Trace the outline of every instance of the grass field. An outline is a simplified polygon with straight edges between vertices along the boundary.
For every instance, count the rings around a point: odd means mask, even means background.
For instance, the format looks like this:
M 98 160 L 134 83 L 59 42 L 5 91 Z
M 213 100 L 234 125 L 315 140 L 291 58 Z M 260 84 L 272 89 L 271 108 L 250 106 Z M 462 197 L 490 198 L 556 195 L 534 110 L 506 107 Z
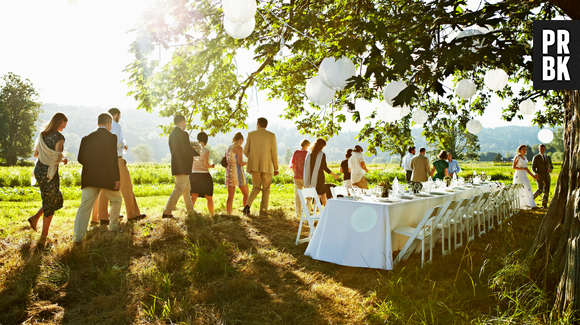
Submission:
M 421 269 L 419 257 L 415 255 L 392 271 L 345 267 L 314 260 L 303 255 L 307 245 L 294 245 L 299 219 L 294 215 L 293 185 L 277 184 L 272 190 L 269 215 L 245 217 L 241 213 L 241 194 L 237 194 L 233 215 L 225 215 L 225 189 L 215 185 L 216 215 L 208 216 L 204 200 L 198 200 L 195 213 L 186 214 L 181 200 L 174 220 L 164 220 L 160 217 L 172 184 L 140 184 L 142 191 L 137 200 L 147 218 L 135 223 L 121 222 L 122 233 L 111 233 L 98 226 L 90 229 L 86 239 L 80 246 L 72 243 L 73 220 L 81 197 L 74 194 L 78 189 L 72 185 L 63 208 L 56 213 L 51 229 L 51 238 L 45 248 L 37 245 L 38 234 L 29 229 L 26 218 L 38 210 L 40 202 L 33 194 L 14 195 L 12 201 L 3 196 L 0 206 L 0 324 L 130 324 L 385 324 L 544 323 L 543 315 L 550 309 L 548 297 L 531 282 L 525 258 L 545 210 L 522 212 L 505 222 L 501 228 L 480 238 L 443 259 L 436 248 L 434 263 Z M 480 164 L 464 167 L 465 173 L 478 172 L 510 174 L 510 166 L 493 167 Z M 28 186 L 3 187 L 2 191 L 18 189 L 35 191 Z M 260 196 L 251 210 L 258 210 Z M 0 178 L 6 172 L 0 168 Z

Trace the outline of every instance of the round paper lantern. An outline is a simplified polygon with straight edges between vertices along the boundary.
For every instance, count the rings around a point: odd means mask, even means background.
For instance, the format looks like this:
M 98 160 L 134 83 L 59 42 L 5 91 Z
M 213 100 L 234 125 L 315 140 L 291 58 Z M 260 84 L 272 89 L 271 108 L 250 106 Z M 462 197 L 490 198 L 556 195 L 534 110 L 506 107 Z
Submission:
M 224 28 L 227 34 L 234 38 L 238 39 L 242 39 L 247 37 L 251 35 L 254 30 L 255 26 L 255 19 L 253 18 L 245 24 L 239 24 L 235 23 L 224 17 Z
M 549 143 L 553 140 L 554 136 L 551 130 L 547 129 L 543 129 L 539 131 L 538 135 L 538 139 L 543 143 Z
M 520 103 L 519 108 L 520 112 L 524 115 L 532 115 L 535 111 L 535 105 L 533 101 L 529 99 L 526 99 Z
M 467 122 L 466 127 L 467 131 L 473 134 L 477 134 L 482 130 L 482 126 L 481 122 L 474 118 L 474 119 L 471 120 Z
M 347 83 L 347 79 L 351 78 L 355 74 L 355 70 L 354 65 L 350 59 L 345 56 L 341 57 L 343 58 L 337 60 L 334 58 L 325 58 L 322 62 L 319 68 L 319 74 L 324 84 L 328 87 L 335 90 L 343 90 Z
M 306 85 L 306 94 L 309 100 L 316 105 L 323 106 L 331 102 L 334 96 L 336 91 L 327 87 L 321 80 L 320 76 L 315 76 L 308 81 Z
M 457 85 L 455 89 L 456 94 L 460 97 L 464 99 L 468 99 L 472 97 L 476 92 L 477 88 L 475 83 L 471 80 L 467 79 L 462 79 Z
M 399 81 L 395 81 L 390 83 L 385 87 L 385 88 L 383 92 L 383 96 L 385 100 L 389 105 L 394 107 L 394 98 L 403 90 L 407 87 L 406 83 Z
M 406 116 L 410 113 L 410 107 L 407 105 L 402 105 L 404 106 L 400 107 L 400 112 L 399 117 L 402 118 Z
M 457 39 L 468 37 L 471 37 L 484 34 L 483 32 L 477 29 L 467 29 L 462 31 L 456 36 L 456 40 Z M 477 49 L 481 47 L 481 45 L 479 41 L 474 40 L 473 43 L 474 46 L 469 48 L 473 53 L 477 52 Z
M 424 124 L 427 120 L 428 118 L 428 114 L 424 110 L 418 109 L 413 112 L 412 119 L 416 124 L 420 125 Z
M 400 108 L 395 108 L 391 107 L 384 102 L 383 103 L 382 101 L 377 109 L 377 116 L 379 119 L 389 123 L 395 122 L 399 117 L 400 119 Z
M 248 22 L 255 17 L 257 9 L 257 5 L 255 0 L 223 0 L 223 4 L 222 6 L 224 13 L 225 17 L 234 23 L 240 24 L 244 24 Z
M 507 85 L 508 81 L 508 76 L 506 72 L 501 69 L 495 69 L 487 72 L 484 79 L 485 85 L 490 89 L 494 91 L 498 91 L 501 90 Z

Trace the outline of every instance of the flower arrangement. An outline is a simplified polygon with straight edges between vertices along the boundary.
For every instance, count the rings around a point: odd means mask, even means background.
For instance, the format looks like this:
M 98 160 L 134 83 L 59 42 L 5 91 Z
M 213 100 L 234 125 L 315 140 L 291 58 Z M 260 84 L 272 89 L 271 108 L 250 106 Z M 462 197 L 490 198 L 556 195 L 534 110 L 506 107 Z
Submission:
M 446 182 L 446 186 L 449 187 L 452 179 L 451 176 L 447 175 L 448 176 L 445 176 L 443 180 Z
M 381 192 L 381 197 L 386 198 L 388 197 L 389 193 L 389 192 L 392 188 L 392 186 L 388 181 L 384 181 L 377 184 L 378 187 L 382 189 Z
M 419 193 L 422 190 L 423 186 L 421 182 L 419 182 L 411 181 L 410 184 L 411 188 L 415 194 Z
M 464 177 L 464 181 L 467 183 L 473 184 L 474 180 L 474 179 L 473 175 L 467 175 Z

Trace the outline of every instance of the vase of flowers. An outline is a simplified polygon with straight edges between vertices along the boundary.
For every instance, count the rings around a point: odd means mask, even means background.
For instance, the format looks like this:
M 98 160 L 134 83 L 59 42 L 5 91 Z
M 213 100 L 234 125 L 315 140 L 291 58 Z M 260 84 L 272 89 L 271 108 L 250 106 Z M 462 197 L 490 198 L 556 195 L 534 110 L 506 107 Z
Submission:
M 447 175 L 448 176 L 445 176 L 443 180 L 446 182 L 446 186 L 449 187 L 451 184 L 451 180 L 452 180 L 451 176 Z
M 383 198 L 388 198 L 389 192 L 390 191 L 392 187 L 390 183 L 387 181 L 383 181 L 385 182 L 382 182 L 377 185 L 380 190 L 380 196 Z
M 411 190 L 412 188 L 413 193 L 417 194 L 418 192 L 419 194 L 423 187 L 423 186 L 421 182 L 419 182 L 411 181 L 410 184 Z

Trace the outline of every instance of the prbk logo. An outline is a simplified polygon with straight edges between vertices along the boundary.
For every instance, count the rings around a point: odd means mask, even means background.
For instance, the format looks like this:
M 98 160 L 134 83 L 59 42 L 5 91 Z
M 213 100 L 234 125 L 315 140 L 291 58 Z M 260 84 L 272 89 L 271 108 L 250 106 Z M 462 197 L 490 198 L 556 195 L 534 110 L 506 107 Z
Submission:
M 580 90 L 580 21 L 534 21 L 533 26 L 533 88 L 536 90 Z

